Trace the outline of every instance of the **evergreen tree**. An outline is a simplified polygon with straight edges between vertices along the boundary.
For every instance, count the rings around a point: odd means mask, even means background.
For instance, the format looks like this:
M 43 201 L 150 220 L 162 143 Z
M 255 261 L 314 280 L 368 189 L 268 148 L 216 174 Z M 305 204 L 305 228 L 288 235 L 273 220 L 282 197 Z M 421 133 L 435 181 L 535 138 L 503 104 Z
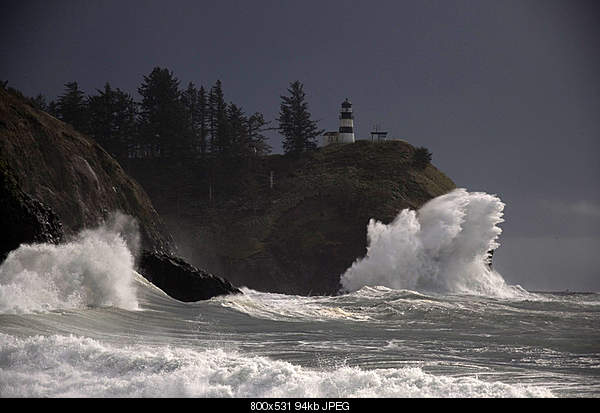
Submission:
M 262 133 L 268 123 L 264 119 L 263 114 L 256 112 L 248 118 L 247 124 L 248 126 L 248 133 L 249 143 L 252 149 L 251 152 L 257 156 L 266 155 L 271 152 L 271 147 L 266 141 L 266 137 Z
M 193 151 L 204 156 L 207 150 L 207 142 L 208 128 L 207 121 L 208 117 L 207 112 L 207 100 L 206 93 L 204 88 L 197 89 L 191 81 L 186 90 L 182 92 L 182 102 L 184 107 L 189 144 Z
M 227 107 L 224 98 L 221 81 L 217 80 L 215 84 L 211 89 L 209 93 L 208 104 L 208 119 L 210 139 L 210 151 L 215 155 L 220 156 L 224 156 L 229 149 L 230 143 L 227 131 Z
M 227 109 L 227 127 L 226 132 L 228 136 L 229 147 L 226 150 L 226 155 L 235 158 L 242 158 L 250 156 L 251 147 L 248 134 L 248 120 L 240 107 L 232 103 L 231 102 Z
M 146 144 L 151 145 L 154 156 L 181 156 L 188 151 L 185 116 L 185 111 L 181 99 L 181 92 L 179 88 L 179 82 L 170 70 L 156 67 L 148 76 L 144 76 L 144 80 L 138 91 L 142 97 L 140 105 L 139 126 L 142 139 Z
M 186 140 L 188 145 L 194 152 L 199 151 L 200 129 L 200 120 L 201 116 L 199 106 L 199 94 L 194 84 L 191 81 L 181 95 L 181 101 L 184 109 L 186 132 Z
M 57 118 L 60 118 L 59 112 L 58 105 L 57 101 L 53 100 L 48 103 L 46 111 L 51 115 Z
M 77 130 L 84 133 L 88 133 L 88 116 L 86 100 L 84 92 L 78 88 L 78 82 L 70 82 L 65 84 L 65 92 L 57 100 L 56 107 L 59 119 L 72 125 Z
M 44 111 L 47 111 L 48 107 L 48 103 L 47 105 L 46 99 L 42 94 L 39 94 L 29 100 L 34 108 Z
M 321 135 L 324 131 L 318 129 L 316 121 L 311 120 L 311 115 L 308 109 L 308 105 L 302 83 L 295 80 L 288 89 L 289 96 L 281 96 L 282 101 L 280 106 L 279 123 L 279 130 L 284 138 L 283 143 L 284 153 L 289 154 L 298 155 L 303 152 L 317 148 L 317 136 Z
M 205 89 L 201 86 L 198 92 L 197 98 L 198 100 L 198 123 L 199 141 L 198 141 L 200 152 L 204 157 L 208 149 L 208 142 L 207 142 L 209 130 L 208 121 L 208 108 L 207 95 Z
M 109 83 L 106 83 L 103 90 L 97 90 L 98 94 L 88 98 L 88 104 L 90 120 L 89 129 L 90 133 L 95 140 L 107 150 L 110 154 L 118 159 L 126 159 L 128 149 L 133 143 L 136 131 L 136 115 L 137 109 L 132 97 L 127 93 L 119 89 L 112 89 Z

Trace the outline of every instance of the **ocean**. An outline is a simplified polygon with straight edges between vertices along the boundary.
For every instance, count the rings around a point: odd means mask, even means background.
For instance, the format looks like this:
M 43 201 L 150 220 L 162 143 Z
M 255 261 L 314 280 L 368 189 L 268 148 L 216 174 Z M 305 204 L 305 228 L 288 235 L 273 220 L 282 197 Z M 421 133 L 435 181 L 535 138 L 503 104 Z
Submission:
M 195 303 L 183 303 L 169 297 L 134 271 L 135 252 L 122 233 L 108 226 L 87 230 L 62 245 L 39 244 L 23 245 L 11 253 L 0 266 L 0 396 L 26 398 L 135 397 L 154 398 L 163 397 L 256 398 L 261 399 L 288 398 L 584 398 L 600 396 L 600 293 L 534 292 L 509 284 L 489 264 L 488 251 L 498 248 L 503 203 L 493 195 L 458 190 L 433 200 L 418 211 L 403 210 L 390 225 L 371 220 L 367 229 L 368 251 L 341 276 L 342 287 L 338 295 L 306 297 L 259 292 L 242 286 L 243 294 L 219 297 Z

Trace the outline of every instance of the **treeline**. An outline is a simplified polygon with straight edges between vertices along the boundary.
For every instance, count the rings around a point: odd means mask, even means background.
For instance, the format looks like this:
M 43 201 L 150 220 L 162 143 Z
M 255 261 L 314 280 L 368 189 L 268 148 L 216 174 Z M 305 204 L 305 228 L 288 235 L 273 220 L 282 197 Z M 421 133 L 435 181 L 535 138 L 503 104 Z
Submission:
M 253 159 L 270 153 L 271 149 L 264 134 L 268 130 L 280 131 L 284 154 L 294 156 L 317 148 L 317 138 L 323 132 L 311 118 L 302 84 L 298 81 L 290 83 L 287 96 L 281 96 L 280 110 L 275 127 L 258 112 L 246 114 L 240 105 L 225 101 L 222 83 L 218 80 L 208 89 L 190 82 L 186 88 L 181 88 L 179 81 L 169 69 L 156 67 L 143 80 L 138 88 L 140 99 L 136 100 L 128 93 L 107 83 L 89 96 L 81 89 L 76 81 L 66 83 L 62 94 L 50 102 L 41 93 L 32 98 L 7 85 L 8 81 L 0 83 L 0 87 L 24 99 L 31 105 L 52 115 L 91 137 L 124 166 L 132 159 L 163 160 L 175 165 L 180 160 L 194 160 L 185 164 L 193 167 L 196 184 L 206 186 L 211 199 L 218 193 L 223 194 L 234 192 L 237 186 L 248 184 L 248 179 L 254 179 L 252 175 L 247 173 Z
M 120 160 L 131 158 L 203 158 L 208 156 L 222 158 L 240 158 L 263 155 L 272 151 L 263 133 L 268 125 L 261 113 L 245 114 L 241 107 L 232 102 L 226 103 L 221 82 L 217 81 L 209 90 L 190 82 L 185 89 L 180 88 L 179 81 L 169 69 L 156 67 L 143 80 L 138 89 L 141 100 L 137 101 L 128 93 L 107 83 L 93 95 L 86 95 L 76 82 L 65 83 L 64 93 L 49 103 L 41 94 L 29 100 L 33 105 L 72 125 L 76 129 L 91 136 L 113 156 Z

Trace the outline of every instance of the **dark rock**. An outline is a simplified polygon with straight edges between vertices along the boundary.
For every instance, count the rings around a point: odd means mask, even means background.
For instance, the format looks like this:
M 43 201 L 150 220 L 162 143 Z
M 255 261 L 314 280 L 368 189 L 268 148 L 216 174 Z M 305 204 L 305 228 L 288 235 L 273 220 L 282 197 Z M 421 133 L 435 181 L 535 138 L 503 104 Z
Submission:
M 186 302 L 191 302 L 209 299 L 216 296 L 223 295 L 241 293 L 241 291 L 236 288 L 230 283 L 222 278 L 196 268 L 177 257 L 165 254 L 147 251 L 143 251 L 138 263 L 138 271 L 148 280 L 170 296 L 178 300 Z
M 151 250 L 170 252 L 174 249 L 173 241 L 142 187 L 123 171 L 119 163 L 91 138 L 75 130 L 72 126 L 30 106 L 24 101 L 0 88 L 0 161 L 19 190 L 51 209 L 61 222 L 65 236 L 77 234 L 82 229 L 95 227 L 108 219 L 112 213 L 119 211 L 136 219 L 139 228 L 142 247 Z
M 194 301 L 239 291 L 225 280 L 198 269 L 173 256 L 176 252 L 176 246 L 143 188 L 122 169 L 119 163 L 92 139 L 52 116 L 30 106 L 23 98 L 9 93 L 0 87 L 0 260 L 22 243 L 45 242 L 57 243 L 69 239 L 83 229 L 92 228 L 109 221 L 117 211 L 135 219 L 135 228 L 139 231 L 142 253 L 140 268 L 144 276 L 168 294 L 181 301 Z M 137 249 L 138 243 L 127 244 Z
M 61 222 L 56 214 L 47 206 L 22 191 L 15 182 L 5 164 L 0 163 L 0 229 L 0 263 L 9 252 L 15 249 L 22 243 L 32 243 L 43 242 L 58 243 L 63 239 L 64 233 Z

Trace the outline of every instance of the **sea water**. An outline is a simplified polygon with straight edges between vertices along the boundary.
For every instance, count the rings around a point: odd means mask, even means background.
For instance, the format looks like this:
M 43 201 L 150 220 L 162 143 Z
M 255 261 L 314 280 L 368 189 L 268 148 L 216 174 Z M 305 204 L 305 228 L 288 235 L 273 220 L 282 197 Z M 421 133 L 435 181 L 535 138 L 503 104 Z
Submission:
M 38 244 L 20 246 L 0 265 L 0 397 L 239 397 L 243 398 L 322 397 L 599 397 L 600 393 L 600 295 L 595 293 L 559 293 L 531 292 L 509 284 L 489 266 L 489 251 L 497 249 L 503 205 L 496 196 L 459 190 L 434 199 L 418 211 L 403 210 L 389 226 L 372 220 L 367 229 L 368 249 L 341 277 L 343 288 L 338 295 L 310 297 L 274 294 L 242 288 L 243 294 L 184 304 L 169 297 L 134 271 L 134 249 L 122 226 L 108 225 L 88 231 L 61 245 Z

